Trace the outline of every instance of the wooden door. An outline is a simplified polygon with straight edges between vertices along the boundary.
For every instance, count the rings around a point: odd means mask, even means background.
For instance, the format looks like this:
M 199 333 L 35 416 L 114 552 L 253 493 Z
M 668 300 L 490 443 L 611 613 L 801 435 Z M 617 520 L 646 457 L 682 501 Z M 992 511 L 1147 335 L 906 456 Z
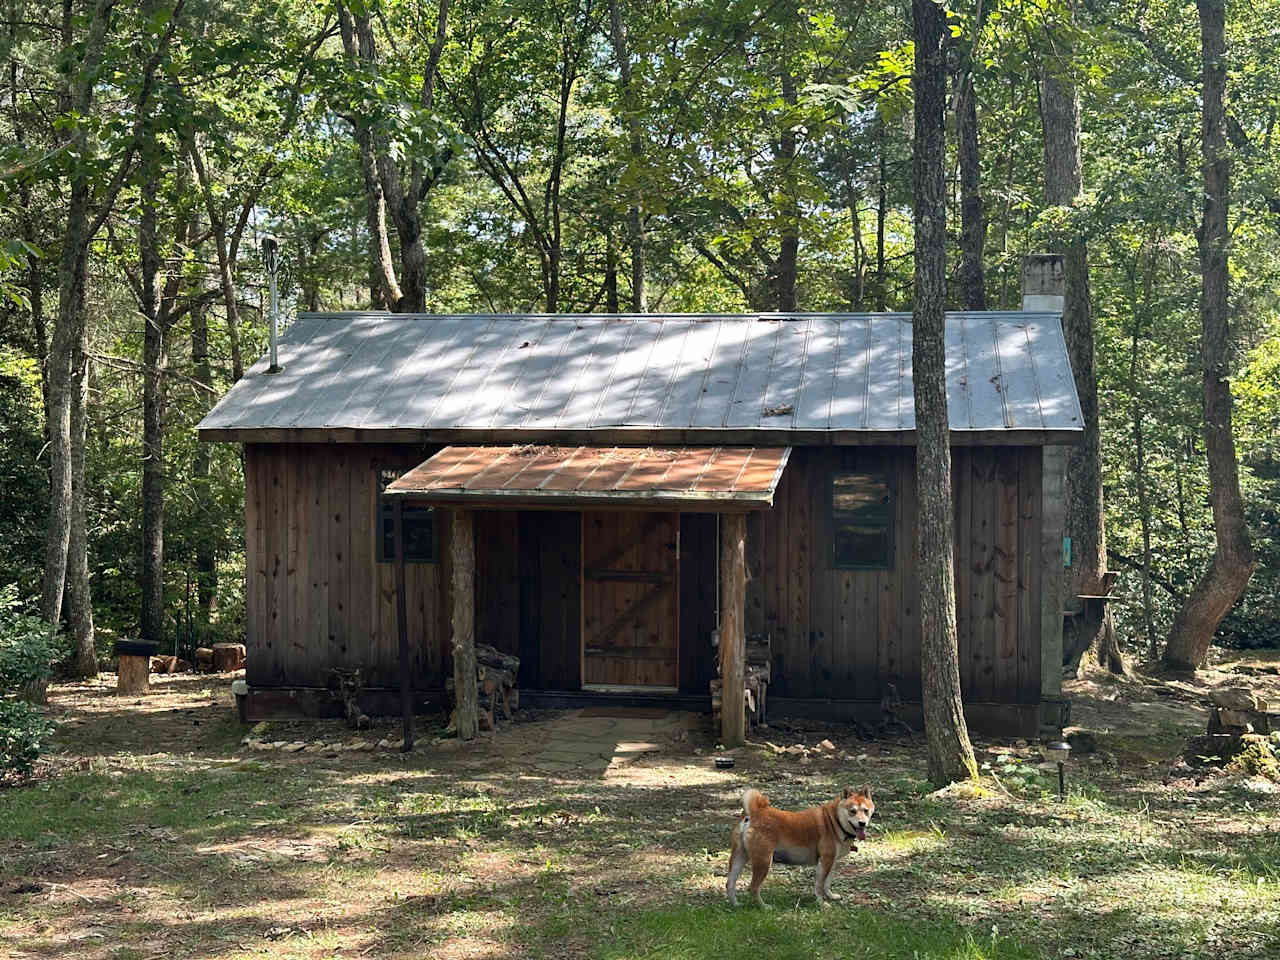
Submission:
M 589 512 L 583 514 L 583 685 L 677 689 L 679 679 L 677 602 L 678 588 L 679 521 L 675 513 L 625 512 Z

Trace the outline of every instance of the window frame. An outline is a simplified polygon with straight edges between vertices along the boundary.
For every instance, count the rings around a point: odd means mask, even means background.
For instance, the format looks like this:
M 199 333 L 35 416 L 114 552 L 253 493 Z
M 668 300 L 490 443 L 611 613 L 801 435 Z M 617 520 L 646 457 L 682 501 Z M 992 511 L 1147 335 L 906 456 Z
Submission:
M 893 473 L 886 469 L 865 469 L 840 467 L 832 471 L 829 482 L 828 515 L 831 533 L 830 560 L 832 569 L 856 571 L 894 570 L 896 561 L 897 491 L 895 487 Z M 838 515 L 853 511 L 841 511 L 836 506 L 837 487 L 853 482 L 842 478 L 858 478 L 884 486 L 886 502 L 883 519 L 867 518 L 857 521 L 858 526 L 879 528 L 885 531 L 885 552 L 883 557 L 870 561 L 841 561 L 838 550 Z
M 386 522 L 394 523 L 394 504 L 386 499 L 383 493 L 385 487 L 404 472 L 403 468 L 379 466 L 374 467 L 375 481 L 377 487 L 374 528 L 375 544 L 375 562 L 379 564 L 390 564 L 395 563 L 394 528 L 388 536 L 385 528 Z M 404 560 L 406 564 L 439 564 L 439 526 L 435 508 L 406 505 L 403 509 L 403 521 L 406 531 L 411 522 L 425 520 L 430 523 L 430 549 L 425 557 L 406 554 Z M 406 534 L 406 544 L 412 539 Z

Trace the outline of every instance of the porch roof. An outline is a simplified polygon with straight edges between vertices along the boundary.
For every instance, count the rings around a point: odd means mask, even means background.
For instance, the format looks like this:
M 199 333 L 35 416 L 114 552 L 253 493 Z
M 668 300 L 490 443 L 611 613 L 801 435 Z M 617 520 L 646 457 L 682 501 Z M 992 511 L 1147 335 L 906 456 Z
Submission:
M 769 508 L 790 453 L 790 447 L 681 447 L 555 446 L 521 444 L 502 446 L 448 446 L 389 485 L 383 495 L 424 503 L 461 506 L 607 507 L 627 509 L 659 508 L 669 510 L 732 512 Z

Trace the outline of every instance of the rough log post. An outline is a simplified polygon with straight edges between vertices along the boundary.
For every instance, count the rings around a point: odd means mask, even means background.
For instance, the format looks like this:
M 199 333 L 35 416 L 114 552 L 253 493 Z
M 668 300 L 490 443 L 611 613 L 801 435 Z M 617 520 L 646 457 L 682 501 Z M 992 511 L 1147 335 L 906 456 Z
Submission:
M 742 745 L 745 735 L 744 690 L 745 638 L 745 555 L 746 517 L 741 514 L 721 515 L 721 560 L 720 569 L 721 610 L 719 632 L 720 672 L 722 680 L 721 740 L 727 748 Z
M 411 693 L 410 650 L 407 623 L 406 575 L 405 566 L 403 525 L 403 502 L 401 498 L 395 498 L 393 510 L 396 596 L 397 600 L 397 618 L 400 670 L 401 702 L 403 723 L 402 750 L 408 753 L 413 747 L 413 711 Z
M 476 657 L 474 631 L 474 578 L 475 566 L 473 512 L 461 509 L 451 509 L 452 529 L 451 553 L 452 567 L 452 642 L 456 701 L 455 718 L 459 740 L 475 739 L 478 731 L 476 676 Z

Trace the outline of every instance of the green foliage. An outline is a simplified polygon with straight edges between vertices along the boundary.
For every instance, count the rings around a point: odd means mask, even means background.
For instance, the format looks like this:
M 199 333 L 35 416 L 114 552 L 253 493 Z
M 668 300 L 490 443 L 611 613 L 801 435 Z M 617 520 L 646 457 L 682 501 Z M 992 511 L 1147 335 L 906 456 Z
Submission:
M 0 499 L 0 583 L 16 583 L 23 595 L 34 593 L 37 587 L 42 557 L 42 530 L 46 482 L 44 467 L 40 460 L 43 439 L 40 431 L 41 409 L 39 368 L 37 362 L 0 343 L 0 487 L 5 493 Z
M 54 725 L 41 708 L 21 700 L 0 699 L 0 776 L 12 772 L 20 775 L 29 774 L 40 754 L 43 740 L 53 731 Z
M 24 611 L 24 604 L 19 600 L 15 585 L 0 586 L 0 697 L 19 695 L 30 688 L 40 688 L 52 678 L 55 666 L 68 654 L 68 647 L 62 634 L 58 632 L 51 634 L 49 624 L 38 617 Z
M 24 612 L 13 584 L 0 588 L 0 777 L 9 772 L 29 774 L 40 753 L 42 740 L 51 732 L 54 726 L 41 707 L 26 701 L 25 697 L 40 695 L 53 674 L 54 667 L 68 652 L 60 634 L 50 635 L 49 625 L 37 617 Z

